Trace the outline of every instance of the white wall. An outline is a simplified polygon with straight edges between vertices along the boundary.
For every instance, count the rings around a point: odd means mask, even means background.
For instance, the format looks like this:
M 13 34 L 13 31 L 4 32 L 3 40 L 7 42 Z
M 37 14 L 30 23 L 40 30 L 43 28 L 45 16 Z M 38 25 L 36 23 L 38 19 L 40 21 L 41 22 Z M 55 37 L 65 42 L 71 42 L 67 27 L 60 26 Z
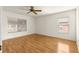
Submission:
M 79 7 L 77 8 L 76 17 L 77 21 L 76 22 L 76 26 L 77 38 L 77 46 L 79 51 Z
M 1 12 L 2 8 L 0 6 L 0 45 L 1 43 Z
M 76 31 L 75 27 L 76 29 L 75 25 L 76 27 L 75 23 L 76 19 L 75 18 L 75 9 L 73 10 L 71 10 L 63 12 L 58 13 L 45 16 L 36 17 L 36 21 L 35 19 L 36 23 L 36 33 L 45 35 L 49 35 L 50 36 L 63 38 L 71 40 L 75 40 L 76 38 Z M 69 31 L 70 29 L 69 33 L 59 33 L 57 27 L 57 20 L 58 18 L 62 18 L 63 17 L 69 17 L 70 26 Z
M 30 34 L 35 33 L 35 25 L 33 17 L 25 15 L 18 14 L 16 13 L 3 10 L 2 15 L 2 20 L 1 18 L 2 22 L 1 21 L 2 25 L 2 29 L 1 27 L 2 33 L 2 38 L 3 40 L 7 39 L 21 36 Z M 8 28 L 7 17 L 12 17 L 17 18 L 26 19 L 27 21 L 27 31 L 23 32 L 11 33 L 8 34 Z
M 1 6 L 0 8 L 0 41 L 1 39 Z

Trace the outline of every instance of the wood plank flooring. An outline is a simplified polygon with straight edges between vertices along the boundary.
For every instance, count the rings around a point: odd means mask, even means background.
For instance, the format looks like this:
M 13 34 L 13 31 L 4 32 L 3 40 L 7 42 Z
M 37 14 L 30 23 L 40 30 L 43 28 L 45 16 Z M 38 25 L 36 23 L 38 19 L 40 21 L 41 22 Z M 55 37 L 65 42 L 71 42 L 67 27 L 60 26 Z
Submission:
M 42 35 L 34 34 L 32 35 L 30 35 L 17 38 L 5 40 L 1 43 L 3 43 L 3 48 L 2 49 L 3 51 L 1 52 L 6 53 L 59 53 L 57 52 L 62 53 L 76 53 L 77 52 L 77 48 L 76 43 L 75 41 L 66 40 L 58 38 L 46 36 Z

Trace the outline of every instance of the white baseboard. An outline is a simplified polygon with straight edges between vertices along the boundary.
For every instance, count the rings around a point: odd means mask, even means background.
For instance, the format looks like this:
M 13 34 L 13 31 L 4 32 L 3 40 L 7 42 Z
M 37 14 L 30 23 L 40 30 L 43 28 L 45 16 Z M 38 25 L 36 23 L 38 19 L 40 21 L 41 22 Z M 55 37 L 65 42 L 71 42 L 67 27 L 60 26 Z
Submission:
M 34 33 L 30 33 L 22 35 L 12 37 L 8 37 L 4 39 L 1 40 L 3 40 L 12 39 L 22 37 L 27 35 L 36 34 Z
M 37 34 L 46 36 L 53 37 L 54 37 L 67 40 L 73 41 L 77 41 L 75 40 L 73 40 L 69 39 L 56 36 L 55 36 L 44 34 L 35 33 Z

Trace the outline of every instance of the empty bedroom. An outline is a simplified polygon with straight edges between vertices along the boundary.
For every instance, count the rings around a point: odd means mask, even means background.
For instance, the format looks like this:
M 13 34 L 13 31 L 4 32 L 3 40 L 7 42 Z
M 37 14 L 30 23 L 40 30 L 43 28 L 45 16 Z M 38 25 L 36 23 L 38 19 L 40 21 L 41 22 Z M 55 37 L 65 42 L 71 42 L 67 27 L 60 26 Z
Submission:
M 73 7 L 69 6 L 71 7 L 63 6 L 2 6 L 4 7 L 0 7 L 1 20 L 0 18 L 1 23 L 0 25 L 1 31 L 0 33 L 2 42 L 1 47 L 2 47 L 1 51 L 4 53 L 78 53 L 79 44 L 79 40 L 77 36 L 79 34 L 78 31 L 79 31 L 77 26 L 78 26 L 79 21 L 78 20 L 79 8 L 77 7 Z

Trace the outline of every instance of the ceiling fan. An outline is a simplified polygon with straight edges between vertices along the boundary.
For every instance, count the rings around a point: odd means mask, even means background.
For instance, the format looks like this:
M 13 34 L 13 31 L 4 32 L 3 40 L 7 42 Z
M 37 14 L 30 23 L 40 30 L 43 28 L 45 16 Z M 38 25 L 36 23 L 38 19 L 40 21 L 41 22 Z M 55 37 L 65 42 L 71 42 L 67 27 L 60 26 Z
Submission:
M 37 14 L 37 12 L 42 12 L 42 10 L 38 10 L 34 9 L 33 5 L 32 7 L 31 5 L 28 13 L 27 11 L 27 14 L 31 13 L 31 12 L 35 14 Z

